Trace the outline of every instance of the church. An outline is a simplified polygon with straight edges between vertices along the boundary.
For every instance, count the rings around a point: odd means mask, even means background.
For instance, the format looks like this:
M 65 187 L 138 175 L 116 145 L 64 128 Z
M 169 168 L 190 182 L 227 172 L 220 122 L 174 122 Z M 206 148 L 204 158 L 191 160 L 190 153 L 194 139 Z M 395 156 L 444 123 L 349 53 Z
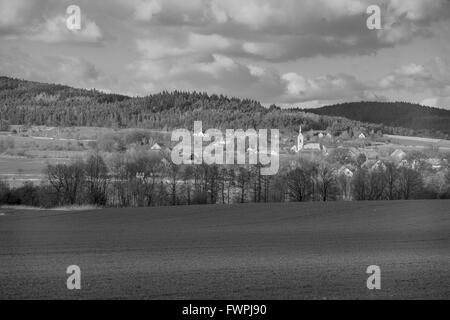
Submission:
M 299 132 L 299 134 L 297 138 L 297 145 L 292 147 L 291 150 L 292 152 L 299 153 L 303 151 L 311 150 L 312 151 L 317 151 L 325 153 L 327 152 L 326 147 L 321 143 L 306 143 L 305 145 L 304 137 L 302 133 L 302 129 L 300 125 Z

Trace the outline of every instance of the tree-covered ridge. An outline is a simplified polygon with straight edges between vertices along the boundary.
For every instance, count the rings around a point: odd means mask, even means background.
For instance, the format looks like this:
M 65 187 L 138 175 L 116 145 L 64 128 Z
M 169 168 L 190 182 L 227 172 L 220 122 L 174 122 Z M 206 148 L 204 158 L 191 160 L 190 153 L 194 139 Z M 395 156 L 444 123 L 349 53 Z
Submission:
M 284 134 L 292 134 L 297 132 L 300 125 L 306 130 L 328 130 L 335 135 L 358 128 L 368 132 L 380 130 L 385 133 L 405 135 L 422 135 L 443 138 L 450 136 L 450 132 L 440 129 L 444 134 L 422 129 L 414 131 L 398 127 L 391 127 L 379 121 L 368 123 L 346 119 L 344 114 L 336 112 L 331 116 L 311 114 L 317 110 L 311 110 L 307 113 L 297 109 L 284 109 L 274 106 L 266 108 L 256 101 L 248 99 L 230 98 L 225 96 L 198 92 L 163 92 L 143 97 L 131 97 L 115 94 L 109 94 L 94 90 L 77 89 L 57 84 L 46 84 L 4 77 L 0 77 L 0 120 L 10 124 L 60 126 L 91 126 L 120 128 L 131 127 L 170 130 L 177 128 L 192 128 L 194 121 L 203 121 L 203 128 L 277 128 Z
M 173 92 L 164 92 L 144 97 L 128 97 L 120 95 L 108 94 L 93 90 L 74 89 L 66 86 L 33 82 L 1 77 L 0 82 L 0 102 L 1 118 L 15 124 L 43 125 L 56 126 L 96 126 L 170 128 L 180 127 L 188 123 L 192 125 L 193 120 L 206 120 L 214 115 L 214 124 L 247 121 L 250 126 L 255 124 L 250 118 L 246 118 L 245 115 L 258 118 L 259 114 L 269 112 L 259 102 L 195 92 L 190 93 L 177 91 Z
M 324 107 L 317 109 L 306 109 L 305 111 L 314 113 L 320 115 L 339 116 L 358 121 L 383 124 L 387 126 L 396 127 L 403 127 L 418 130 L 422 130 L 439 131 L 446 135 L 450 135 L 450 110 L 441 109 L 429 107 L 403 102 L 356 102 L 354 103 L 346 103 Z

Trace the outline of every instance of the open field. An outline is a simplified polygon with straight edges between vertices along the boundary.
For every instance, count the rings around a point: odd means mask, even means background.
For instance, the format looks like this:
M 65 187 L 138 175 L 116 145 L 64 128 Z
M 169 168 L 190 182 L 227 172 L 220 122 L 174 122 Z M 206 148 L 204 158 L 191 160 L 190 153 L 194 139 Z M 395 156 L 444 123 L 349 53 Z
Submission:
M 21 132 L 21 126 L 17 125 L 12 125 L 10 130 L 16 130 L 18 134 L 4 131 L 0 132 L 0 143 L 5 142 L 7 146 L 4 151 L 0 151 L 0 179 L 6 179 L 12 186 L 19 186 L 28 181 L 39 183 L 42 177 L 43 171 L 48 164 L 65 163 L 78 159 L 85 159 L 93 150 L 90 144 L 96 141 L 100 137 L 110 134 L 126 135 L 138 131 L 147 132 L 152 136 L 165 137 L 170 140 L 170 133 L 165 131 L 146 129 L 133 128 L 127 129 L 119 129 L 96 127 L 58 127 L 36 126 L 29 127 L 26 132 Z
M 450 150 L 450 140 L 434 139 L 417 137 L 413 137 L 393 135 L 385 135 L 386 138 L 390 140 L 394 144 L 401 146 L 412 147 L 420 147 L 424 148 L 431 147 L 438 147 L 444 150 Z
M 44 170 L 47 166 L 47 164 L 70 163 L 70 159 L 46 158 L 36 158 L 14 157 L 4 157 L 0 156 L 0 179 L 7 181 L 12 187 L 19 187 L 27 181 L 39 185 L 42 180 L 45 179 Z
M 426 298 L 450 298 L 450 201 L 401 201 L 397 202 L 368 202 L 253 204 L 229 206 L 205 206 L 126 209 L 111 209 L 75 212 L 35 211 L 0 209 L 0 299 L 27 298 L 76 298 L 198 299 L 245 299 L 290 299 L 399 298 L 403 299 Z M 382 272 L 382 291 L 369 291 L 366 287 L 366 268 L 370 265 L 380 265 Z M 81 266 L 82 291 L 70 291 L 66 289 L 66 267 L 73 264 Z

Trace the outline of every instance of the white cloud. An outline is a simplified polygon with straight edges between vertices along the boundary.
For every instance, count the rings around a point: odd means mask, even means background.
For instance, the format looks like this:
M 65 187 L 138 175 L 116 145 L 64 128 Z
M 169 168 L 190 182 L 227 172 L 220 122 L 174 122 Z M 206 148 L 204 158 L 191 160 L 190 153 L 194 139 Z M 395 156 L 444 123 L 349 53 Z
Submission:
M 427 106 L 439 108 L 442 108 L 450 110 L 450 96 L 446 97 L 435 97 L 427 98 L 421 101 L 420 104 Z
M 18 0 L 14 1 L 6 0 L 0 0 L 0 28 L 6 28 L 15 26 L 23 22 L 23 17 L 21 14 L 28 4 L 28 1 L 24 0 Z
M 394 98 L 399 91 L 403 96 L 430 103 L 442 103 L 450 94 L 450 64 L 443 59 L 426 64 L 424 55 L 446 55 L 446 50 L 432 45 L 427 52 L 406 54 L 405 65 L 379 76 L 380 72 L 371 72 L 380 65 L 380 70 L 386 70 L 389 64 L 387 54 L 405 53 L 400 44 L 419 43 L 418 38 L 434 39 L 434 32 L 440 32 L 442 48 L 448 36 L 441 30 L 450 30 L 450 6 L 447 0 L 255 0 L 113 0 L 106 6 L 87 0 L 79 0 L 83 19 L 83 29 L 78 32 L 65 28 L 65 3 L 54 0 L 0 0 L 0 37 L 11 39 L 21 48 L 29 46 L 33 55 L 38 53 L 40 44 L 34 41 L 45 42 L 57 55 L 75 48 L 79 59 L 52 59 L 53 65 L 41 57 L 28 60 L 18 55 L 14 64 L 14 55 L 1 63 L 2 69 L 27 78 L 46 78 L 53 82 L 60 82 L 91 87 L 96 83 L 103 88 L 119 88 L 121 92 L 135 92 L 141 94 L 173 89 L 202 90 L 256 99 L 268 103 L 298 103 L 316 105 L 323 103 L 360 99 L 381 99 L 387 94 Z M 382 31 L 369 31 L 366 26 L 366 10 L 369 4 L 379 4 L 382 10 Z M 107 79 L 89 62 L 82 60 L 82 56 L 89 57 L 103 66 L 111 65 L 110 74 L 120 74 L 120 80 Z M 96 48 L 85 55 L 82 46 L 70 47 L 82 43 L 100 43 L 106 47 Z M 330 57 L 336 58 L 336 62 L 349 66 L 348 71 L 339 66 L 321 65 L 321 61 L 331 61 Z M 373 55 L 354 59 L 357 64 L 354 72 L 345 58 L 359 55 Z M 63 41 L 64 46 L 49 46 Z M 15 43 L 8 41 L 6 46 L 10 48 Z M 364 83 L 359 79 L 366 72 Z M 102 60 L 102 54 L 107 55 L 107 59 Z M 375 64 L 366 67 L 362 63 Z
M 210 8 L 213 17 L 220 23 L 224 23 L 228 21 L 233 21 L 238 24 L 245 25 L 252 29 L 256 30 L 266 25 L 272 18 L 280 13 L 280 12 L 274 2 L 249 0 L 246 1 L 234 0 L 221 1 L 217 0 L 212 0 Z
M 213 56 L 214 61 L 209 63 L 200 63 L 196 64 L 196 69 L 202 72 L 208 73 L 217 78 L 221 75 L 223 71 L 233 71 L 237 66 L 237 64 L 232 59 L 222 55 L 215 54 L 211 55 Z
M 5 37 L 16 40 L 29 39 L 48 43 L 69 42 L 81 43 L 82 42 L 93 43 L 101 41 L 103 37 L 102 31 L 96 22 L 88 18 L 87 9 L 83 12 L 84 6 L 81 11 L 81 30 L 69 30 L 66 25 L 66 20 L 69 16 L 66 12 L 67 7 L 63 3 L 52 0 L 29 1 L 19 0 L 0 0 L 0 37 Z
M 346 74 L 322 76 L 310 79 L 311 78 L 306 78 L 296 73 L 287 73 L 282 76 L 282 78 L 286 83 L 286 93 L 288 94 L 289 100 L 298 102 L 321 99 L 332 99 L 350 97 L 357 95 L 362 95 L 367 88 L 354 77 Z
M 258 66 L 250 65 L 247 66 L 250 72 L 250 74 L 256 77 L 261 77 L 265 74 L 266 70 L 265 69 Z
M 137 39 L 137 48 L 140 53 L 144 54 L 145 57 L 149 59 L 158 59 L 195 54 L 201 54 L 210 53 L 227 49 L 232 45 L 229 40 L 221 36 L 213 34 L 211 35 L 203 35 L 194 33 L 190 33 L 179 39 L 164 38 L 142 39 Z
M 380 49 L 386 48 L 409 42 L 416 36 L 432 34 L 434 22 L 450 18 L 450 6 L 446 0 L 376 0 L 382 9 L 383 29 L 375 32 L 369 31 L 366 26 L 367 15 L 366 8 L 375 2 L 370 0 L 301 0 L 244 0 L 211 0 L 207 1 L 195 0 L 184 1 L 166 0 L 133 0 L 127 6 L 133 5 L 136 15 L 142 15 L 143 20 L 151 21 L 157 25 L 168 26 L 180 25 L 200 27 L 205 34 L 217 34 L 241 42 L 234 53 L 248 55 L 262 59 L 284 61 L 319 55 L 372 54 Z
M 151 20 L 154 15 L 159 13 L 162 9 L 162 5 L 161 5 L 160 1 L 153 0 L 149 1 L 141 0 L 137 0 L 139 1 L 135 1 L 135 10 L 134 12 L 136 20 L 147 21 Z
M 435 80 L 430 72 L 422 65 L 412 63 L 407 65 L 402 66 L 396 70 L 392 73 L 381 79 L 379 83 L 381 88 L 386 89 L 403 89 L 408 88 L 413 90 L 417 90 L 421 88 L 431 87 L 435 85 Z
M 403 16 L 408 19 L 413 21 L 417 21 L 429 19 L 431 17 L 439 15 L 442 7 L 446 5 L 445 0 L 390 0 L 388 3 L 388 10 L 397 17 Z
M 101 74 L 93 64 L 81 58 L 68 56 L 50 56 L 42 57 L 32 56 L 18 49 L 15 49 L 9 52 L 0 51 L 0 74 L 10 76 L 17 77 L 29 80 L 66 84 L 78 87 L 93 87 L 102 76 Z
M 52 43 L 63 42 L 80 42 L 95 43 L 101 41 L 103 35 L 96 23 L 86 18 L 82 21 L 81 30 L 69 30 L 66 26 L 66 17 L 62 16 L 56 16 L 47 20 L 43 24 L 36 27 L 32 31 L 28 36 L 30 39 L 35 40 Z

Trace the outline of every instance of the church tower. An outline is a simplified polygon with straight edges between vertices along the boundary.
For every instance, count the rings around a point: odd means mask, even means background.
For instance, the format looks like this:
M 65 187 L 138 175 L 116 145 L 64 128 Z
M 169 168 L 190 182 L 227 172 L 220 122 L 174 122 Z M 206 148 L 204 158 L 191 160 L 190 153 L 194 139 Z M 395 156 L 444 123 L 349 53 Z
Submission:
M 298 152 L 302 150 L 303 150 L 304 144 L 304 138 L 302 133 L 302 129 L 300 125 L 299 134 L 297 140 L 297 150 Z

